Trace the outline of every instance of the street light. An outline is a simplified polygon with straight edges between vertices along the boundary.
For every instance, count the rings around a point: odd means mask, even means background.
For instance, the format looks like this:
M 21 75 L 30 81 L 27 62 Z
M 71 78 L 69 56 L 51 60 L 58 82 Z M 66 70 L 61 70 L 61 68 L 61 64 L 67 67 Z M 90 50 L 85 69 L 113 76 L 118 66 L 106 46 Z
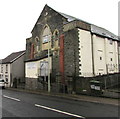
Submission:
M 48 92 L 52 91 L 51 90 L 50 81 L 50 38 L 48 36 Z M 49 36 L 50 36 L 50 35 L 49 34 Z

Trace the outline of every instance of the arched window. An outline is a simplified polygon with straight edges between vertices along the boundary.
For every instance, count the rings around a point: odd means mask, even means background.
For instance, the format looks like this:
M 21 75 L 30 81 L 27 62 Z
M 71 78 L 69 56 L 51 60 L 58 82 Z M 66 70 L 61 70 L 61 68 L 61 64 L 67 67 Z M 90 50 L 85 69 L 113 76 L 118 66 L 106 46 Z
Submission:
M 42 36 L 42 50 L 47 50 L 45 49 L 51 48 L 51 34 L 52 34 L 50 29 L 48 25 L 45 25 Z
M 56 48 L 59 46 L 59 34 L 58 30 L 55 30 L 53 36 L 54 36 L 53 39 L 53 47 Z
M 39 50 L 39 39 L 36 35 L 35 40 L 35 52 L 36 54 Z

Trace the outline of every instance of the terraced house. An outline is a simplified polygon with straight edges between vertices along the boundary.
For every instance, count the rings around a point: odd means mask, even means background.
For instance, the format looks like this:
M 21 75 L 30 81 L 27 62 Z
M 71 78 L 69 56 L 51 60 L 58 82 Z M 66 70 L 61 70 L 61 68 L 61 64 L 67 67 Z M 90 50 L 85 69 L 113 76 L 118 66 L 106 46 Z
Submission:
M 44 86 L 48 81 L 49 75 L 50 73 L 51 89 L 55 88 L 54 87 L 54 82 L 57 82 L 64 86 L 65 86 L 69 85 L 68 81 L 73 79 L 74 75 L 76 77 L 93 77 L 98 75 L 102 75 L 114 73 L 118 73 L 119 71 L 119 64 L 120 60 L 118 55 L 120 55 L 117 51 L 120 51 L 120 42 L 117 36 L 105 29 L 89 23 L 77 18 L 56 11 L 47 5 L 45 5 L 45 6 L 32 30 L 32 37 L 26 39 L 26 51 L 25 66 L 26 88 L 31 89 L 40 89 L 44 88 Z M 55 90 L 57 90 L 56 87 Z
M 17 87 L 17 83 L 24 80 L 24 63 L 25 51 L 20 51 L 18 52 L 14 52 L 9 55 L 5 58 L 1 60 L 0 65 L 0 78 L 5 80 L 6 84 L 6 87 L 13 87 L 16 81 L 16 85 Z

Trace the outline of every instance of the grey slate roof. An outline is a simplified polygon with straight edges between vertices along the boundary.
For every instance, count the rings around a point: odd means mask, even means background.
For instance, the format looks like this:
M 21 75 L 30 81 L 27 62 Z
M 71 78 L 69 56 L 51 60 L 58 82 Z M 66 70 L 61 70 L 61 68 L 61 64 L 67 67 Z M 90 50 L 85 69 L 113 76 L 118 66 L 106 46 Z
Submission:
M 92 33 L 100 35 L 105 37 L 110 38 L 115 40 L 120 40 L 120 39 L 118 39 L 118 36 L 105 29 L 101 27 L 99 27 L 93 24 L 91 24 L 87 22 L 82 20 L 69 15 L 63 13 L 57 12 L 60 14 L 64 17 L 67 18 L 68 22 L 71 22 L 75 20 L 81 21 L 91 25 L 91 31 Z
M 24 54 L 25 54 L 25 51 L 18 51 L 20 52 L 15 52 L 10 54 L 10 55 L 3 59 L 2 60 L 2 64 L 9 63 L 11 63 L 18 59 L 18 58 Z
M 112 39 L 119 40 L 118 38 L 119 37 L 109 31 L 105 29 L 92 24 L 91 25 L 91 32 L 102 36 L 107 37 Z
M 81 19 L 68 15 L 64 13 L 58 12 L 60 14 L 64 17 L 67 18 L 68 22 L 73 22 L 71 21 L 78 20 L 84 22 L 88 24 L 91 24 Z
M 59 12 L 59 15 L 60 13 L 63 17 L 67 18 L 68 22 L 70 22 L 78 19 L 74 17 L 66 14 L 62 13 Z

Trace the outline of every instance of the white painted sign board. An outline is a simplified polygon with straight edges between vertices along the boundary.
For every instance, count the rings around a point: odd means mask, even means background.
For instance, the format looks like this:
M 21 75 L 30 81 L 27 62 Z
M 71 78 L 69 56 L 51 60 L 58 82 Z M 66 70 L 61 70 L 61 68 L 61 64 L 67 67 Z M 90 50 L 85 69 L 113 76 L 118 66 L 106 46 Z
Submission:
M 40 64 L 40 76 L 48 76 L 48 62 L 46 61 L 41 61 Z

